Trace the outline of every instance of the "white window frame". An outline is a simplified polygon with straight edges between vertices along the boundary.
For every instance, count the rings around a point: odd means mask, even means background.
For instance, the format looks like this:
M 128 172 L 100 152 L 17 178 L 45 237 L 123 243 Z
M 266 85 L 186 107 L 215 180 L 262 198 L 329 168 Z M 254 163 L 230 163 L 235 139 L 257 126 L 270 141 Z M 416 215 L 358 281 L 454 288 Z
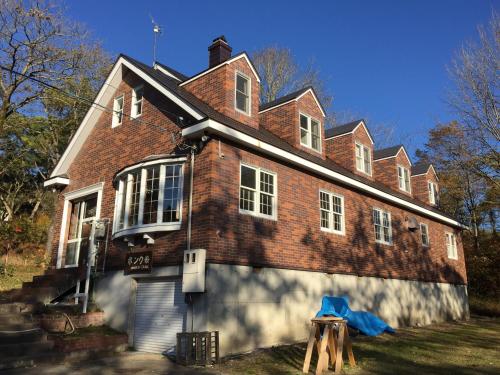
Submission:
M 457 260 L 458 258 L 457 246 L 456 235 L 453 233 L 449 232 L 445 232 L 445 239 L 446 243 L 447 255 L 449 259 Z
M 72 201 L 90 195 L 97 194 L 96 220 L 100 218 L 102 200 L 104 183 L 101 182 L 96 184 L 92 185 L 70 192 L 64 194 L 64 202 L 59 239 L 57 254 L 56 268 L 60 268 L 64 267 L 62 264 L 62 256 L 65 248 L 67 232 L 69 223 L 68 220 L 68 216 L 70 213 Z
M 318 194 L 319 204 L 320 218 L 319 216 L 320 222 L 320 230 L 323 231 L 340 235 L 345 235 L 345 213 L 344 196 L 324 189 L 320 189 Z M 340 215 L 341 221 L 341 230 L 335 230 L 333 224 L 333 218 L 334 214 L 339 214 L 333 211 L 333 197 L 339 198 L 341 201 L 341 211 Z M 329 210 L 324 210 L 326 209 L 321 208 L 321 193 L 328 195 L 329 201 Z M 321 211 L 327 211 L 328 215 L 329 227 L 327 228 L 323 227 L 321 221 Z
M 427 247 L 431 246 L 430 245 L 430 241 L 428 225 L 424 223 L 420 223 L 421 239 L 422 246 Z M 427 240 L 425 243 L 424 238 L 424 232 L 423 228 L 425 228 L 425 235 Z
M 410 173 L 409 169 L 402 165 L 397 165 L 398 185 L 400 190 L 405 191 L 403 192 L 411 193 L 411 182 Z
M 370 148 L 360 142 L 356 141 L 355 144 L 355 162 L 356 170 L 366 174 L 370 176 L 372 176 L 373 171 L 372 158 L 372 153 Z M 367 172 L 366 167 L 367 161 L 365 158 L 365 150 L 369 151 L 368 152 L 368 161 L 369 169 Z M 358 156 L 358 146 L 361 152 L 361 156 Z M 360 160 L 361 168 L 358 165 L 358 159 Z
M 177 159 L 164 159 L 140 164 L 125 169 L 117 175 L 118 183 L 115 196 L 115 204 L 113 226 L 113 238 L 135 234 L 153 232 L 179 230 L 182 224 L 184 176 L 184 164 L 185 158 L 179 158 Z M 179 178 L 179 194 L 178 209 L 179 221 L 163 222 L 163 210 L 166 169 L 170 165 L 180 165 Z M 147 169 L 160 166 L 159 177 L 159 184 L 157 214 L 157 219 L 156 223 L 143 224 L 146 191 Z M 131 173 L 140 171 L 140 194 L 139 201 L 138 224 L 131 226 L 128 225 L 128 220 L 130 203 L 132 196 L 132 184 Z M 119 227 L 120 212 L 123 204 L 125 204 L 124 213 L 124 221 L 123 228 Z M 126 183 L 127 185 L 126 196 L 122 195 Z
M 124 95 L 123 94 L 113 99 L 113 105 L 112 126 L 112 128 L 119 126 L 123 123 L 124 109 L 125 103 L 124 99 Z M 121 99 L 122 103 L 121 109 L 118 109 L 118 104 L 117 106 L 119 99 L 120 101 Z M 118 119 L 118 113 L 121 113 L 121 120 Z
M 141 84 L 132 89 L 131 111 L 131 117 L 135 119 L 135 118 L 142 116 L 144 108 L 144 85 Z M 137 101 L 136 95 L 138 90 L 142 90 L 142 96 L 140 101 Z M 137 103 L 140 103 L 141 111 L 140 115 L 137 113 L 136 106 Z
M 437 204 L 437 198 L 436 200 L 437 194 L 437 184 L 436 184 L 432 181 L 429 180 L 428 183 L 428 192 L 429 200 L 430 204 L 435 205 Z
M 239 214 L 245 214 L 266 219 L 277 220 L 277 208 L 278 192 L 277 175 L 275 172 L 267 170 L 268 169 L 258 167 L 242 162 L 239 167 L 239 179 L 238 202 Z M 253 191 L 255 192 L 254 211 L 242 209 L 240 206 L 240 199 L 241 189 L 243 188 L 249 190 L 253 189 L 241 185 L 241 170 L 242 166 L 252 169 L 256 171 L 256 187 Z M 260 213 L 260 197 L 261 193 L 260 184 L 260 171 L 274 176 L 274 180 L 272 206 L 272 215 L 268 215 Z M 271 195 L 266 193 L 264 194 Z
M 239 71 L 235 71 L 234 86 L 234 107 L 236 111 L 251 117 L 251 91 L 252 93 L 251 79 L 245 74 Z M 245 94 L 237 90 L 237 79 L 238 75 L 247 80 L 248 84 L 248 88 L 247 99 L 247 105 L 248 111 L 245 111 L 238 108 L 237 103 L 237 92 L 239 92 L 245 95 Z
M 392 245 L 393 243 L 392 224 L 392 220 L 391 213 L 388 211 L 378 208 L 374 207 L 372 211 L 372 215 L 373 225 L 375 237 L 375 242 L 378 243 L 388 245 Z M 384 238 L 383 227 L 384 229 L 383 220 L 383 213 L 387 214 L 389 225 L 388 227 L 389 231 L 389 241 L 385 241 Z M 382 228 L 381 236 L 381 239 L 377 239 L 376 236 L 377 230 L 377 226 L 374 219 L 373 218 L 373 214 L 376 210 L 379 214 L 380 223 L 380 227 Z
M 299 112 L 299 135 L 300 145 L 301 145 L 317 152 L 320 153 L 322 152 L 322 122 L 317 119 L 313 117 L 302 112 Z M 319 138 L 319 147 L 320 148 L 316 149 L 312 147 L 312 120 L 318 124 Z M 302 142 L 302 137 L 301 132 L 303 128 L 301 126 L 301 116 L 307 117 L 307 125 L 306 134 L 307 138 L 306 139 L 306 143 Z

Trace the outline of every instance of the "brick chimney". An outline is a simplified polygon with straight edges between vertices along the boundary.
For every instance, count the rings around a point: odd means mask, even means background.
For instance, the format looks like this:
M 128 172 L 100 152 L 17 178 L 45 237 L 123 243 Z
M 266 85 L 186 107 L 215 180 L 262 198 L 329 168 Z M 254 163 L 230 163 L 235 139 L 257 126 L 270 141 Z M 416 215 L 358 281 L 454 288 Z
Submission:
M 214 39 L 212 43 L 208 48 L 209 54 L 209 68 L 218 65 L 223 62 L 229 59 L 231 56 L 232 49 L 227 42 L 223 35 Z

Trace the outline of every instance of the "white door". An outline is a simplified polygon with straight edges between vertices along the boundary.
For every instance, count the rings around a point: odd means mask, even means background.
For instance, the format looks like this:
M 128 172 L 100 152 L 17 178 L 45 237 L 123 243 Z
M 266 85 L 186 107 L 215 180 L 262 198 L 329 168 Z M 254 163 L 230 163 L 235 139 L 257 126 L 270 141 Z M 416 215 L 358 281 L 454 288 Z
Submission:
M 156 353 L 160 353 L 172 349 L 176 344 L 176 333 L 186 331 L 186 325 L 187 308 L 182 291 L 182 284 L 180 279 L 175 280 L 161 281 L 142 281 L 138 282 L 137 287 L 135 313 L 134 344 L 135 349 L 140 351 Z

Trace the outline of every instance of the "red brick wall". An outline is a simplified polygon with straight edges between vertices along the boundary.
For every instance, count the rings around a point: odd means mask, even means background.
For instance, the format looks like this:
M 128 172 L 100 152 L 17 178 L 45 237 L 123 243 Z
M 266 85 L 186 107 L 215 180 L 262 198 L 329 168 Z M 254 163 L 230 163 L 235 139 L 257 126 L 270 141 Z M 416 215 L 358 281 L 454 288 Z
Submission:
M 192 248 L 207 248 L 207 262 L 277 267 L 333 273 L 349 273 L 361 275 L 437 281 L 465 282 L 466 278 L 462 246 L 458 246 L 459 260 L 447 260 L 444 233 L 449 227 L 412 214 L 420 220 L 429 224 L 431 248 L 420 247 L 420 233 L 408 233 L 403 224 L 407 213 L 403 210 L 340 186 L 325 181 L 312 174 L 305 173 L 226 142 L 221 142 L 221 150 L 225 157 L 219 157 L 219 141 L 213 138 L 196 158 L 194 172 L 194 187 Z M 68 192 L 103 181 L 104 187 L 101 216 L 113 219 L 115 192 L 111 180 L 117 171 L 150 155 L 170 153 L 175 149 L 170 134 L 179 130 L 172 119 L 151 103 L 159 103 L 164 111 L 169 104 L 149 87 L 145 86 L 143 115 L 139 118 L 149 124 L 125 117 L 122 126 L 112 129 L 110 114 L 104 112 L 68 172 L 71 183 L 63 192 Z M 277 173 L 278 199 L 278 220 L 259 219 L 239 213 L 239 170 L 240 160 Z M 184 189 L 182 228 L 178 231 L 154 235 L 156 241 L 153 247 L 153 266 L 181 264 L 182 252 L 186 247 L 186 233 L 189 187 L 186 177 Z M 345 197 L 346 219 L 346 234 L 342 236 L 319 231 L 319 187 L 341 194 Z M 393 220 L 394 246 L 375 244 L 371 215 L 374 206 L 390 210 Z M 120 239 L 110 243 L 107 262 L 108 268 L 122 268 L 127 247 Z M 125 112 L 130 113 L 131 88 L 137 84 L 135 76 L 128 76 L 119 87 L 116 96 L 125 93 Z M 53 265 L 57 250 L 63 198 L 62 194 L 57 208 L 53 246 Z M 189 163 L 185 164 L 184 174 L 189 177 Z M 167 131 L 156 129 L 150 123 L 157 124 Z
M 399 189 L 398 171 L 397 166 L 400 165 L 408 169 L 408 170 L 411 175 L 411 167 L 410 162 L 403 151 L 401 151 L 394 157 L 374 161 L 374 176 L 376 180 L 384 184 L 394 190 L 405 194 L 411 197 L 413 191 L 409 192 Z M 411 176 L 410 178 L 410 185 L 412 185 Z
M 294 121 L 298 116 L 297 101 L 293 101 L 291 102 L 274 108 L 259 114 L 260 120 L 260 126 L 273 133 L 290 144 L 292 145 L 296 145 L 298 140 L 298 121 Z
M 101 217 L 113 219 L 114 214 L 115 190 L 111 183 L 116 172 L 125 167 L 140 161 L 147 156 L 172 153 L 176 149 L 170 134 L 179 132 L 179 128 L 167 114 L 177 110 L 149 86 L 145 85 L 143 111 L 143 115 L 134 121 L 125 115 L 122 125 L 111 129 L 111 115 L 103 112 L 95 127 L 69 169 L 70 184 L 60 195 L 56 209 L 52 247 L 52 263 L 55 267 L 57 253 L 65 193 L 100 182 L 104 182 Z M 186 239 L 189 184 L 183 190 L 184 196 L 182 212 L 182 230 L 153 235 L 156 239 L 154 250 L 153 264 L 180 264 L 182 257 L 182 252 L 186 247 Z M 203 152 L 197 156 L 194 174 L 200 185 L 195 186 L 194 203 L 198 207 L 204 205 L 207 198 L 202 190 L 210 179 L 210 166 L 209 153 Z M 108 251 L 108 264 L 110 268 L 123 267 L 128 246 L 121 240 L 113 240 Z M 128 75 L 118 88 L 115 97 L 124 94 L 125 98 L 124 112 L 130 115 L 131 96 L 132 88 L 139 83 L 134 75 Z M 196 232 L 205 228 L 208 224 L 207 218 L 199 215 L 193 221 L 193 237 L 200 239 L 197 245 L 201 247 L 208 245 L 206 240 Z M 189 177 L 189 161 L 184 164 L 184 175 Z M 160 110 L 150 103 L 159 103 Z M 137 250 L 142 250 L 142 246 L 136 246 Z M 112 107 L 112 100 L 106 106 Z M 158 129 L 151 124 L 158 124 Z
M 422 175 L 414 176 L 411 177 L 412 188 L 413 196 L 423 202 L 427 204 L 431 204 L 429 198 L 428 182 L 430 181 L 435 183 L 439 190 L 439 186 L 438 182 L 437 177 L 431 169 L 429 169 L 426 174 Z
M 260 85 L 247 62 L 244 58 L 240 58 L 229 64 L 224 64 L 209 73 L 204 75 L 185 85 L 183 87 L 218 111 L 230 117 L 255 128 L 259 127 L 259 117 L 258 110 Z M 250 116 L 240 112 L 235 109 L 235 74 L 237 70 L 247 76 L 251 81 L 251 107 Z
M 355 143 L 357 142 L 369 148 L 371 152 L 370 154 L 373 159 L 373 145 L 368 134 L 363 126 L 359 126 L 354 132 L 326 140 L 326 156 L 352 172 L 374 181 L 373 160 L 372 161 L 372 174 L 370 175 L 356 169 L 356 164 Z
M 270 160 L 227 143 L 223 143 L 224 159 L 216 159 L 213 165 L 217 184 L 211 185 L 212 203 L 216 206 L 215 227 L 211 229 L 211 240 L 207 255 L 208 262 L 225 263 L 312 270 L 330 273 L 350 273 L 358 275 L 433 281 L 465 282 L 466 278 L 462 245 L 458 244 L 459 260 L 447 259 L 444 232 L 454 230 L 445 225 L 395 207 L 346 188 L 325 181 L 315 176 Z M 278 196 L 278 221 L 259 218 L 240 213 L 238 208 L 239 190 L 238 182 L 240 161 L 272 171 L 277 174 Z M 344 236 L 321 231 L 319 225 L 319 188 L 342 194 L 345 198 L 346 232 Z M 373 206 L 391 211 L 394 245 L 375 244 L 374 231 L 371 217 Z M 427 248 L 421 246 L 420 232 L 409 232 L 404 226 L 405 218 L 409 215 L 417 217 L 418 221 L 428 223 L 431 246 Z

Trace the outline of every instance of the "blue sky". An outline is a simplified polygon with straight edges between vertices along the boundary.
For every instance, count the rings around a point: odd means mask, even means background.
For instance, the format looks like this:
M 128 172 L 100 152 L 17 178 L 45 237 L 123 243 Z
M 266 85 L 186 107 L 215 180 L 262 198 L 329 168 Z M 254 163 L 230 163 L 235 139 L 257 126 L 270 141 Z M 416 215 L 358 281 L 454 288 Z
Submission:
M 496 0 L 434 0 L 404 1 L 398 0 L 352 1 L 192 1 L 182 0 L 102 1 L 87 0 L 67 2 L 69 16 L 85 24 L 112 54 L 124 53 L 150 64 L 152 60 L 153 35 L 150 14 L 163 28 L 164 32 L 159 41 L 158 60 L 190 75 L 207 68 L 207 48 L 214 37 L 224 34 L 235 52 L 244 50 L 250 53 L 265 46 L 276 45 L 290 48 L 299 65 L 314 61 L 334 96 L 333 110 L 367 118 L 369 127 L 381 124 L 396 127 L 410 147 L 410 154 L 425 142 L 427 131 L 437 123 L 452 119 L 445 101 L 446 91 L 450 86 L 446 68 L 455 52 L 465 40 L 477 39 L 477 24 L 487 24 Z

